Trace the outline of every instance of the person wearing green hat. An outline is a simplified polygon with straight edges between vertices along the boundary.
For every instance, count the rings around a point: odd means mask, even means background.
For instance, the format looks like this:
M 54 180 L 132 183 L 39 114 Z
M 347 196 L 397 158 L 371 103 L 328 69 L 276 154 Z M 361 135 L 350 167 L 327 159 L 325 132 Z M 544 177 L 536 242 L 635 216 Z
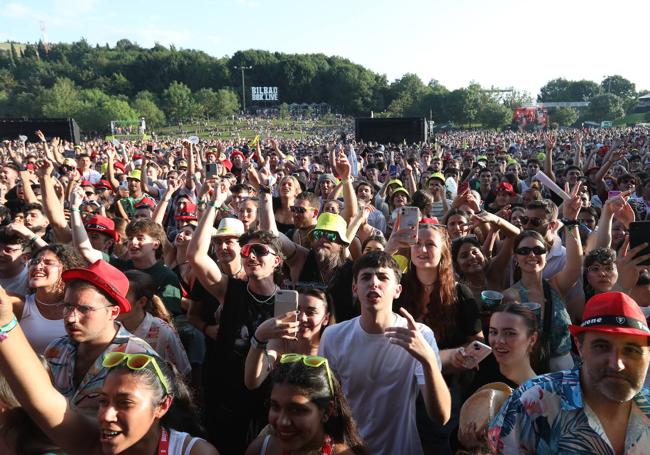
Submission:
M 121 198 L 119 201 L 119 205 L 124 211 L 126 216 L 131 220 L 135 215 L 135 207 L 144 197 L 151 197 L 145 193 L 143 193 L 141 185 L 141 170 L 137 169 L 130 172 L 127 177 L 127 184 L 129 195 L 127 198 Z
M 431 206 L 431 212 L 424 215 L 431 216 L 442 219 L 453 202 L 447 199 L 445 193 L 445 187 L 446 179 L 442 173 L 437 172 L 432 174 L 427 181 L 427 187 L 429 192 L 433 197 L 433 202 Z

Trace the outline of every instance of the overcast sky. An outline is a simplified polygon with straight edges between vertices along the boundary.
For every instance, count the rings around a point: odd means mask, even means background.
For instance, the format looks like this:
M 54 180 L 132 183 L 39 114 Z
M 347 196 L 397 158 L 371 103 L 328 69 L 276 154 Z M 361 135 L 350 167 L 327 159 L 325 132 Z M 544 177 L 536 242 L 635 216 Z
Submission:
M 650 1 L 644 0 L 548 0 L 535 2 L 524 0 L 403 0 L 399 1 L 375 0 L 194 0 L 174 1 L 36 0 L 22 1 L 0 0 L 0 41 L 37 42 L 43 25 L 49 42 L 72 42 L 84 37 L 91 43 L 112 44 L 125 37 L 147 48 L 156 43 L 203 50 L 213 56 L 222 57 L 244 49 L 260 49 L 290 53 L 320 53 L 343 56 L 393 80 L 408 72 L 417 73 L 425 83 L 434 78 L 451 90 L 475 81 L 486 87 L 513 88 L 527 91 L 534 96 L 547 81 L 559 77 L 600 81 L 607 75 L 619 74 L 635 83 L 637 89 L 650 89 L 649 36 L 647 22 L 650 17 Z

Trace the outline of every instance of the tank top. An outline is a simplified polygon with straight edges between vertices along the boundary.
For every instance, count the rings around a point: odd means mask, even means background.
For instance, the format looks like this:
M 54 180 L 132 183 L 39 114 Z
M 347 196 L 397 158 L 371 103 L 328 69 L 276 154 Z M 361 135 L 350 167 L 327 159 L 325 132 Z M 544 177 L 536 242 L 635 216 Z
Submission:
M 189 434 L 184 432 L 179 432 L 173 429 L 170 429 L 168 455 L 189 455 L 195 443 L 203 439 L 196 437 L 192 437 L 189 441 L 184 451 L 183 450 L 183 445 L 185 441 Z
M 25 297 L 25 302 L 20 322 L 20 325 L 26 337 L 37 354 L 43 354 L 49 343 L 54 340 L 67 335 L 63 319 L 51 320 L 44 317 L 40 312 L 35 301 L 35 294 L 30 294 Z

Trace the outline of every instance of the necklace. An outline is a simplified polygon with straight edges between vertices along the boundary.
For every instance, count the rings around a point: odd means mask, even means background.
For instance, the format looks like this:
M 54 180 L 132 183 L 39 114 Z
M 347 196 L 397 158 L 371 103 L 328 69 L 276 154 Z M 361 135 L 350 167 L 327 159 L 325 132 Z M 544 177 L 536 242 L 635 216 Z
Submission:
M 240 267 L 238 271 L 232 274 L 230 274 L 222 269 L 222 266 L 220 262 L 219 265 L 220 270 L 228 276 L 232 278 L 232 277 L 236 277 L 243 269 L 243 263 L 240 263 Z
M 35 294 L 34 295 L 34 299 L 36 303 L 41 305 L 45 307 L 53 307 L 60 306 L 61 304 L 61 302 L 51 303 L 45 303 L 41 301 L 37 298 Z
M 334 443 L 333 445 L 330 436 L 326 434 L 324 440 L 323 444 L 319 452 L 315 452 L 321 455 L 331 455 L 334 447 Z M 287 451 L 284 451 L 282 455 L 291 455 L 291 452 Z M 313 452 L 308 452 L 311 453 Z
M 273 292 L 270 296 L 265 299 L 258 299 L 250 289 L 249 287 L 251 282 L 247 282 L 246 289 L 250 297 L 258 303 L 261 304 L 268 304 L 270 300 L 274 298 L 276 294 L 278 289 L 277 285 L 276 284 Z

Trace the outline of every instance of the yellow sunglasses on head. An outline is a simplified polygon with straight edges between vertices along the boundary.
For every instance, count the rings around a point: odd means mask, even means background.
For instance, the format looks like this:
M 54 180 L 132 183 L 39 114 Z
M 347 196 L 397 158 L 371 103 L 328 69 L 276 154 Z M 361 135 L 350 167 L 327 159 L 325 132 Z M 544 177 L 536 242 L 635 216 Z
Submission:
M 311 355 L 307 355 L 292 353 L 283 354 L 280 359 L 280 364 L 287 364 L 294 363 L 302 361 L 303 364 L 307 366 L 317 368 L 325 365 L 331 396 L 334 397 L 333 382 L 329 365 L 328 360 L 324 357 Z
M 135 371 L 144 369 L 149 364 L 153 365 L 155 372 L 164 388 L 166 395 L 171 395 L 168 383 L 154 356 L 142 353 L 130 354 L 122 352 L 111 352 L 106 354 L 102 362 L 102 366 L 106 368 L 112 368 L 121 364 L 125 361 L 128 368 Z

